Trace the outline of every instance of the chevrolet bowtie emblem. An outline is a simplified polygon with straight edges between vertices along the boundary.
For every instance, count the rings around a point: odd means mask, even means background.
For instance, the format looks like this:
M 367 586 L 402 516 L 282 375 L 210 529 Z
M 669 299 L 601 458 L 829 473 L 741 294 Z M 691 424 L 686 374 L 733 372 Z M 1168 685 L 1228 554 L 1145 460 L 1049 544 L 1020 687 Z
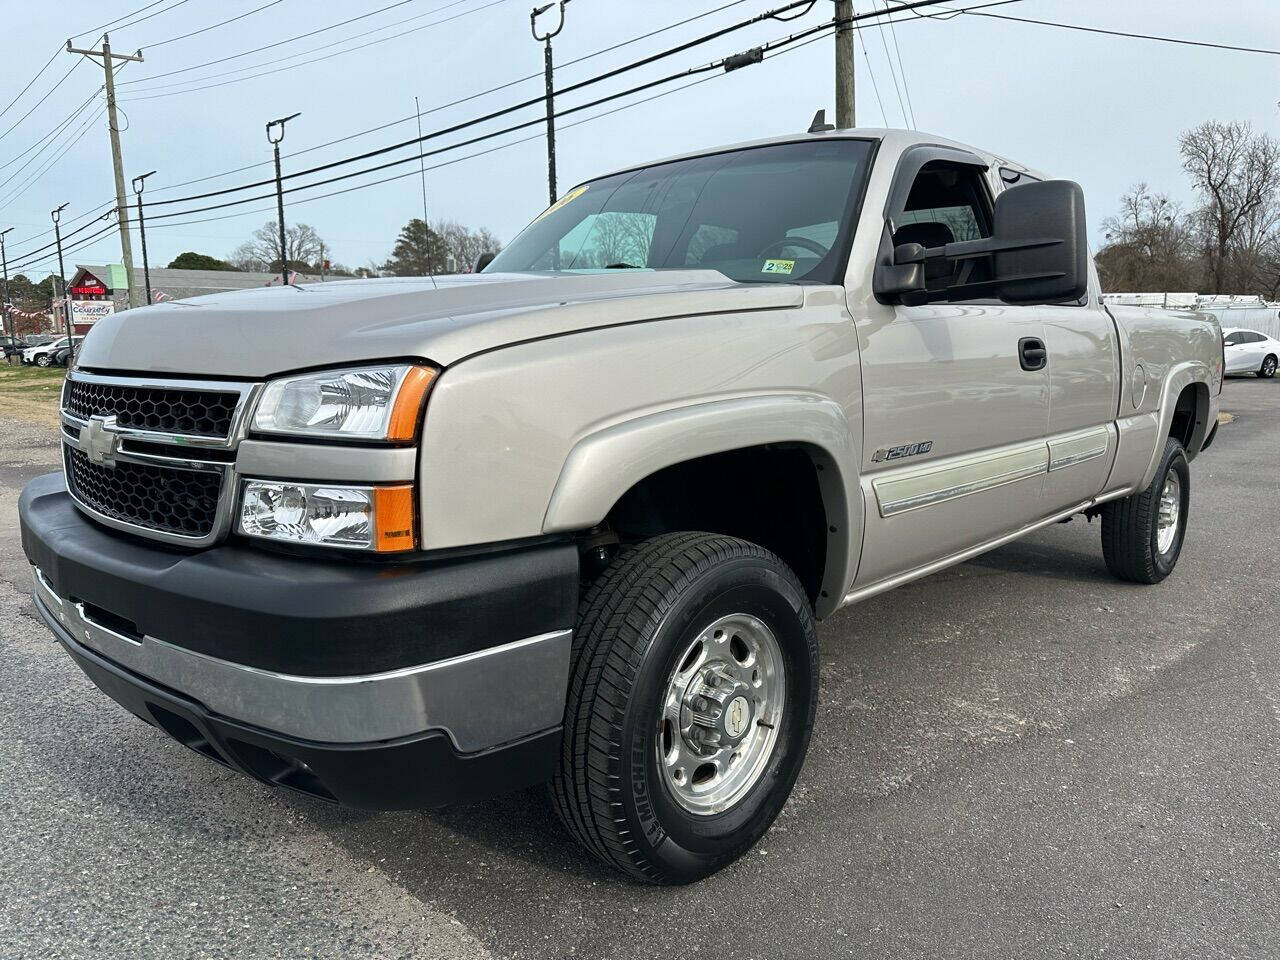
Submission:
M 92 417 L 81 431 L 79 438 L 79 447 L 93 464 L 110 467 L 115 467 L 115 455 L 118 450 L 119 437 L 115 432 L 117 418 L 113 415 L 105 417 Z

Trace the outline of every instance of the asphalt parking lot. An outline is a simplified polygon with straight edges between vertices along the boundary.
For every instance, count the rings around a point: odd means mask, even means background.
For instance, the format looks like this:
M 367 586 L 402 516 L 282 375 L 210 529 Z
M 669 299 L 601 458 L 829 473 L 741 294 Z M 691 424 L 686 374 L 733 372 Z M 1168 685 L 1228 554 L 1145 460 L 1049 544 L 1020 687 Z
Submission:
M 1180 563 L 1172 578 L 1156 588 L 1120 584 L 1103 567 L 1098 527 L 1077 519 L 843 612 L 822 625 L 823 698 L 808 763 L 789 806 L 756 851 L 722 874 L 688 889 L 654 889 L 622 880 L 573 848 L 538 791 L 435 813 L 365 814 L 273 791 L 216 767 L 121 711 L 78 672 L 35 617 L 17 531 L 16 501 L 24 482 L 58 463 L 50 427 L 0 414 L 0 953 L 6 957 L 735 957 L 1274 957 L 1280 940 L 1280 793 L 1275 772 L 1280 755 L 1280 510 L 1280 381 L 1229 380 L 1222 406 L 1236 417 L 1194 465 L 1191 521 Z

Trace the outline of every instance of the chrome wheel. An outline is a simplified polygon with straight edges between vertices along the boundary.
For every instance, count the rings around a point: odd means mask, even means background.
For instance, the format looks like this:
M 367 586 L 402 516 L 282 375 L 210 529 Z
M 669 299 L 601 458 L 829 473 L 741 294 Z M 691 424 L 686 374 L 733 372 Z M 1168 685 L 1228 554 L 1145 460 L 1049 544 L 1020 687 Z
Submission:
M 1161 494 L 1157 522 L 1157 548 L 1160 554 L 1168 553 L 1174 544 L 1180 520 L 1181 500 L 1181 482 L 1176 472 L 1171 470 L 1166 478 Z
M 1263 378 L 1269 378 L 1275 374 L 1277 367 L 1277 360 L 1273 357 L 1269 356 L 1264 360 L 1261 370 Z
M 658 766 L 673 796 L 682 807 L 693 814 L 708 815 L 724 812 L 740 800 L 759 780 L 776 746 L 785 700 L 785 667 L 779 642 L 762 620 L 747 614 L 730 614 L 705 627 L 681 653 L 666 686 L 656 742 Z

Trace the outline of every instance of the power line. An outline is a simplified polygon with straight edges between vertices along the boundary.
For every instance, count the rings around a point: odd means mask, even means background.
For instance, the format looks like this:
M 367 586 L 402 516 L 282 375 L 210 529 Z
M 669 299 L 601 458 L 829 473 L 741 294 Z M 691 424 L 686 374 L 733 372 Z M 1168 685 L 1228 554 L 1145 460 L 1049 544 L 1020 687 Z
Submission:
M 859 44 L 863 52 L 869 76 L 882 119 L 882 125 L 888 128 L 887 114 L 883 105 L 883 101 L 880 94 L 873 67 L 867 49 L 866 43 Z M 856 14 L 856 7 L 851 9 Z
M 165 85 L 149 88 L 142 88 L 129 92 L 140 94 L 128 97 L 128 102 L 156 99 L 192 93 L 238 83 L 295 69 L 324 61 L 345 54 L 358 51 L 377 44 L 402 38 L 416 32 L 456 20 L 500 4 L 507 0 L 490 0 L 480 6 L 410 29 L 389 37 L 384 37 L 298 63 L 282 66 L 213 83 L 165 92 L 151 92 L 157 90 L 163 90 Z M 346 38 L 283 59 L 290 59 L 307 55 L 346 42 L 354 38 Z M 225 76 L 245 70 L 270 65 L 265 63 L 226 72 L 222 74 L 185 82 L 197 82 L 217 76 Z M 358 35 L 364 36 L 384 30 L 395 25 L 390 25 Z M 466 0 L 456 0 L 442 8 L 454 6 Z M 166 86 L 179 86 L 183 84 L 172 84 Z
M 675 22 L 646 33 L 592 52 L 564 63 L 563 69 L 632 44 L 652 37 L 741 4 L 748 0 L 733 0 L 707 11 Z M 300 156 L 373 133 L 382 131 L 415 120 L 418 115 L 410 115 L 284 155 L 284 159 Z M 424 116 L 486 96 L 542 76 L 541 71 L 514 79 L 489 88 L 422 111 Z M 271 165 L 271 161 L 267 160 L 153 189 L 153 193 L 213 180 L 252 169 Z
M 777 13 L 812 4 L 812 0 L 794 0 L 794 2 L 721 29 L 570 85 L 557 91 L 557 95 L 564 95 L 669 57 L 741 29 L 774 18 Z M 369 159 L 495 119 L 544 102 L 544 97 L 538 96 L 466 121 L 433 132 L 421 138 L 415 138 L 286 175 L 283 179 L 294 179 L 362 160 Z M 149 206 L 162 206 L 210 198 L 257 188 L 274 185 L 274 180 L 268 179 L 179 198 L 151 202 Z M 916 0 L 916 6 L 935 4 L 943 0 Z
M 810 8 L 813 0 L 797 0 L 797 2 L 767 12 L 693 40 L 614 69 L 592 78 L 573 84 L 561 91 L 562 94 L 579 89 L 659 60 L 732 32 L 745 26 L 771 19 L 780 19 L 778 15 L 801 7 Z M 543 100 L 539 97 L 525 103 L 506 108 L 476 119 L 431 133 L 421 138 L 409 141 L 291 174 L 290 178 L 301 176 L 379 155 L 408 146 L 417 145 L 422 142 L 475 125 Z M 680 77 L 713 70 L 723 66 L 725 60 L 721 59 L 710 64 L 683 71 L 641 84 L 608 96 L 561 111 L 560 115 L 573 114 L 671 81 Z M 821 38 L 821 34 L 835 26 L 835 21 L 827 21 L 813 27 L 772 42 L 761 49 L 769 51 L 770 58 L 784 52 L 789 46 L 797 49 Z M 329 183 L 365 175 L 401 163 L 420 160 L 419 154 L 406 158 L 319 182 L 301 185 L 291 188 L 289 192 L 310 189 Z M 541 118 L 519 124 L 421 155 L 430 156 L 486 140 L 541 123 Z M 266 180 L 261 184 L 248 184 L 237 188 L 167 201 L 157 201 L 155 204 L 185 202 L 205 197 L 237 192 L 271 182 Z M 932 6 L 942 0 L 916 0 L 916 2 L 899 6 L 887 12 L 892 13 Z M 203 209 L 225 208 L 258 201 L 264 197 L 248 198 Z M 182 210 L 156 218 L 184 217 L 201 210 Z M 858 15 L 857 20 L 874 19 L 880 17 L 879 13 Z M 375 184 L 366 184 L 339 191 L 346 192 Z M 323 198 L 317 195 L 306 200 Z M 29 256 L 35 255 L 38 251 L 30 251 Z M 1014 2 L 1014 0 L 1000 0 L 1000 2 Z M 86 224 L 81 229 L 85 229 L 92 224 Z
M 4 180 L 0 182 L 0 190 L 4 189 L 9 183 L 20 176 L 25 169 L 38 159 L 45 150 L 55 146 L 58 139 L 90 105 L 98 97 L 96 92 L 87 100 L 53 132 L 39 148 L 33 152 L 27 160 Z M 0 209 L 6 207 L 10 200 L 0 201 Z M 87 127 L 96 117 L 91 119 L 83 126 Z M 24 186 L 30 185 L 35 180 L 30 180 Z
M 883 19 L 877 19 L 877 26 L 886 58 L 886 62 L 889 70 L 899 105 L 904 127 L 912 126 L 913 122 L 909 119 L 902 92 L 899 85 L 892 58 L 890 54 L 885 32 L 885 27 Z M 873 10 L 879 16 L 879 10 L 876 5 L 876 0 L 871 0 Z
M 201 69 L 237 59 L 313 36 L 372 17 L 380 13 L 406 5 L 417 0 L 398 0 L 385 6 L 361 15 L 262 46 L 202 63 L 157 74 L 141 77 L 136 80 L 123 82 L 121 86 L 140 83 Z
M 61 52 L 61 48 L 58 48 L 54 53 L 37 72 L 33 77 L 13 99 L 2 109 L 0 109 L 0 117 L 3 117 L 26 93 L 47 70 Z
M 913 128 L 918 127 L 906 73 L 903 65 L 900 47 L 896 33 L 895 21 L 891 18 L 888 20 L 893 41 L 894 50 L 897 58 L 898 66 L 907 100 L 907 106 L 911 116 L 911 123 Z M 888 8 L 888 0 L 881 0 L 887 10 Z
M 599 113 L 564 125 L 560 129 L 570 129 L 728 75 L 723 72 L 709 72 L 705 75 L 671 89 Z M 515 146 L 540 140 L 543 134 L 538 133 L 425 167 L 429 172 Z M 418 171 L 412 170 L 407 172 L 367 183 L 293 201 L 293 205 L 297 205 L 322 200 L 418 175 Z M 157 229 L 234 219 L 274 210 L 273 205 L 230 214 L 157 224 Z M 769 54 L 764 60 L 787 54 L 824 38 L 820 34 L 803 41 Z
M 1196 40 L 1115 30 L 1000 14 L 978 12 L 971 10 L 951 11 L 958 15 L 966 13 L 970 15 L 1045 26 L 1075 31 L 1176 44 L 1222 50 L 1280 56 L 1280 49 L 1258 48 Z M 922 17 L 930 15 L 916 14 Z
M 163 3 L 168 0 L 153 0 L 155 1 L 130 13 L 94 28 L 73 35 L 71 39 L 76 39 L 86 35 L 93 34 L 112 29 L 123 29 L 170 11 L 190 1 L 188 0 L 177 0 L 163 10 L 159 10 L 134 20 L 133 17 Z
M 243 19 L 283 2 L 283 0 L 270 0 L 267 3 L 238 15 L 208 26 L 176 36 L 147 44 L 148 50 L 202 34 Z
M 347 180 L 482 142 L 543 123 L 545 119 L 540 117 L 515 124 L 436 149 L 400 158 L 360 170 L 285 189 L 283 193 L 293 193 Z M 553 113 L 556 118 L 570 115 L 688 76 L 723 68 L 726 57 L 710 63 L 651 80 L 621 91 Z M 414 145 L 473 126 L 482 121 L 511 112 L 511 107 L 483 118 L 458 124 L 432 133 L 413 141 L 376 151 L 371 151 L 360 157 L 331 163 L 290 175 L 294 177 L 329 169 L 359 159 L 374 157 L 407 145 Z M 232 207 L 269 199 L 275 194 L 261 194 L 256 196 L 164 214 L 153 214 L 148 220 L 159 220 Z M 763 53 L 793 44 L 804 38 L 825 32 L 835 27 L 835 21 L 826 21 L 808 29 L 759 46 Z M 596 81 L 583 81 L 566 89 L 573 90 Z M 228 190 L 206 195 L 210 197 L 238 191 Z M 941 0 L 921 0 L 921 5 L 928 5 Z M 157 205 L 180 201 L 158 201 Z M 263 186 L 275 183 L 268 180 Z
M 25 120 L 49 98 L 66 80 L 79 65 L 81 61 L 77 60 L 61 78 L 21 117 L 2 133 L 0 133 L 0 139 L 2 139 L 10 133 Z
M 100 89 L 89 97 L 69 115 L 61 121 L 51 130 L 26 149 L 19 152 L 0 165 L 0 171 L 5 169 L 33 152 L 37 155 L 48 147 L 53 138 L 79 115 L 98 94 Z

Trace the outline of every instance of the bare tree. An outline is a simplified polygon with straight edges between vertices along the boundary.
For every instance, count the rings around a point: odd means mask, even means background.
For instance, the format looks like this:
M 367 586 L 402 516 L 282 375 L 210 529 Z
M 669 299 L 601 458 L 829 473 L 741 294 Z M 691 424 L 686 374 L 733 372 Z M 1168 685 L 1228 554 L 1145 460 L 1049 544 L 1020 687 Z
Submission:
M 1104 220 L 1102 224 L 1107 243 L 1098 253 L 1097 262 L 1104 289 L 1134 291 L 1194 290 L 1198 287 L 1200 268 L 1197 260 L 1192 229 L 1180 205 L 1164 194 L 1152 192 L 1146 183 L 1137 183 L 1122 197 L 1120 213 Z
M 241 270 L 258 271 L 279 271 L 284 261 L 292 269 L 313 270 L 323 257 L 326 246 L 313 227 L 302 223 L 286 226 L 286 249 L 282 255 L 277 221 L 270 221 L 254 231 L 251 239 L 235 249 L 228 258 L 229 262 Z
M 1280 142 L 1266 134 L 1255 134 L 1249 123 L 1209 121 L 1181 135 L 1179 143 L 1183 166 L 1201 197 L 1202 205 L 1198 212 L 1208 284 L 1212 293 L 1225 293 L 1230 287 L 1233 255 L 1239 252 L 1253 225 L 1255 247 L 1265 235 L 1266 208 L 1275 206 L 1280 189 Z

